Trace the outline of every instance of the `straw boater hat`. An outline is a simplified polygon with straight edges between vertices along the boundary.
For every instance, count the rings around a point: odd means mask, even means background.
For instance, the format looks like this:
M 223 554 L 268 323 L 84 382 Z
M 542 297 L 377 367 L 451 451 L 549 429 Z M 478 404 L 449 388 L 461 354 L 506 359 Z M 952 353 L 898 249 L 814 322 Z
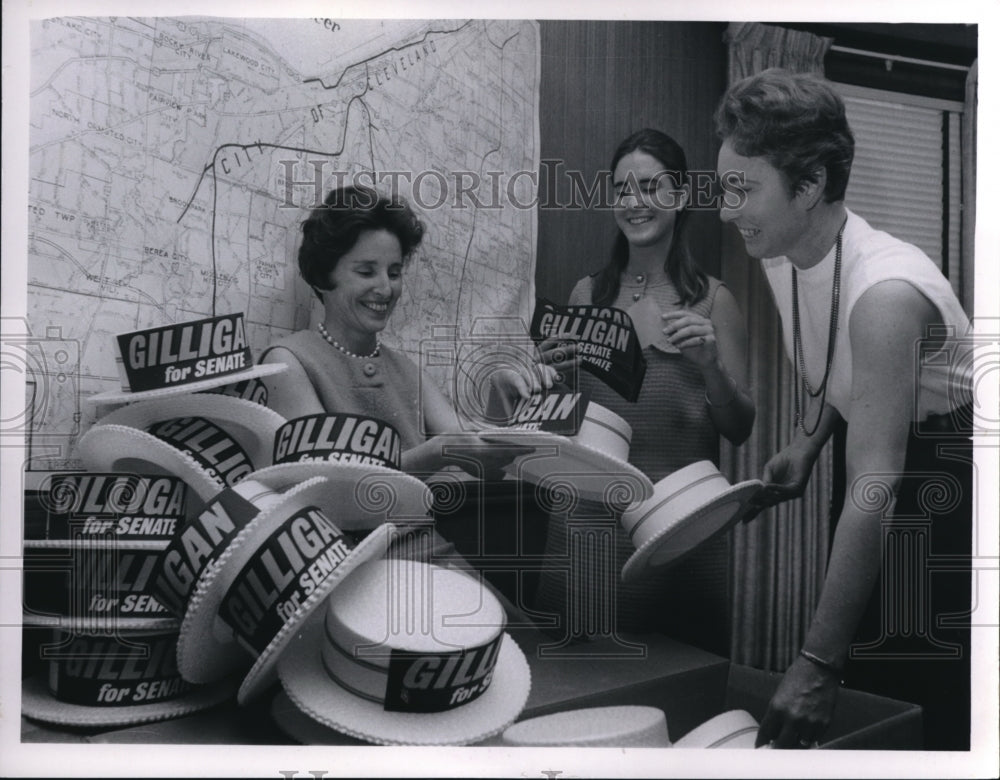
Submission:
M 272 720 L 285 736 L 302 745 L 313 745 L 370 746 L 371 743 L 352 737 L 328 727 L 314 720 L 299 709 L 282 689 L 277 692 L 272 699 L 269 708 L 269 714 Z
M 44 523 L 27 523 L 24 545 L 24 619 L 25 625 L 99 630 L 177 628 L 177 620 L 156 599 L 152 586 L 152 574 L 170 540 L 186 519 L 186 486 L 177 477 L 70 472 L 50 474 L 42 483 L 41 503 L 45 511 Z
M 710 461 L 698 461 L 676 471 L 659 481 L 651 498 L 640 504 L 631 507 L 621 516 L 621 524 L 637 549 L 625 564 L 622 573 L 623 580 L 630 581 L 641 577 L 647 570 L 676 562 L 700 545 L 730 527 L 740 516 L 742 509 L 764 484 L 759 480 L 749 480 L 732 486 Z
M 503 732 L 501 744 L 514 747 L 537 747 L 552 746 L 575 747 L 671 747 L 664 711 L 648 706 L 607 706 L 566 711 L 537 717 L 515 723 Z
M 89 470 L 108 472 L 166 473 L 183 479 L 200 501 L 192 502 L 192 510 L 196 511 L 222 489 L 233 484 L 259 468 L 270 465 L 275 434 L 285 421 L 283 416 L 257 403 L 228 396 L 212 394 L 187 395 L 129 404 L 104 416 L 79 440 L 78 455 Z
M 524 708 L 530 689 L 530 671 L 522 651 L 504 630 L 505 618 L 501 604 L 481 582 L 462 572 L 406 559 L 388 559 L 365 564 L 331 595 L 324 610 L 319 610 L 305 623 L 279 660 L 279 675 L 288 697 L 307 715 L 324 726 L 365 741 L 379 744 L 456 745 L 477 743 L 501 732 Z
M 146 629 L 94 634 L 54 631 L 48 672 L 25 679 L 22 684 L 22 712 L 26 717 L 58 725 L 84 727 L 132 725 L 182 716 L 219 704 L 231 697 L 236 686 L 236 680 L 224 680 L 212 685 L 198 686 L 185 682 L 178 674 L 175 661 L 176 629 L 158 631 Z
M 393 426 L 381 419 L 364 415 L 335 413 L 312 415 L 288 420 L 279 427 L 274 436 L 273 464 L 256 472 L 253 477 L 279 490 L 317 476 L 325 477 L 337 489 L 330 492 L 328 502 L 320 507 L 327 513 L 337 517 L 339 527 L 350 531 L 371 529 L 390 519 L 396 522 L 429 518 L 433 497 L 428 486 L 416 477 L 401 471 L 401 439 Z
M 241 312 L 117 335 L 116 340 L 116 358 L 122 389 L 92 395 L 87 400 L 93 404 L 118 404 L 199 392 L 283 372 L 288 367 L 283 364 L 266 364 L 254 366 Z
M 673 744 L 677 748 L 708 748 L 731 749 L 737 748 L 754 749 L 759 725 L 750 713 L 743 710 L 730 710 L 714 717 L 689 732 Z
M 598 403 L 589 402 L 576 435 L 568 436 L 553 433 L 516 429 L 490 429 L 479 433 L 483 441 L 530 446 L 536 448 L 532 454 L 519 457 L 505 471 L 530 484 L 548 486 L 568 482 L 580 497 L 588 500 L 627 505 L 633 501 L 646 499 L 653 494 L 653 485 L 647 476 L 628 462 L 632 431 L 626 420 Z
M 213 686 L 191 686 L 178 676 L 175 650 L 179 621 L 165 610 L 152 591 L 152 574 L 169 542 L 185 520 L 185 484 L 174 477 L 159 476 L 75 473 L 50 474 L 42 484 L 41 504 L 45 511 L 43 522 L 25 524 L 24 625 L 53 627 L 50 639 L 38 648 L 49 659 L 47 672 L 23 680 L 22 709 L 24 716 L 51 723 L 74 726 L 108 726 L 133 724 L 179 716 L 217 704 L 233 695 L 236 680 L 223 680 Z
M 317 476 L 280 493 L 257 479 L 246 479 L 234 488 L 243 500 L 253 505 L 251 518 L 200 573 L 184 614 L 177 650 L 179 669 L 185 680 L 206 683 L 234 673 L 245 674 L 237 696 L 243 704 L 276 680 L 274 666 L 280 653 L 299 626 L 358 565 L 385 554 L 394 537 L 395 527 L 386 523 L 376 528 L 357 544 L 317 507 L 334 487 L 324 478 Z
M 368 530 L 396 517 L 430 522 L 427 487 L 417 481 L 420 490 L 397 489 L 399 473 L 387 467 L 324 461 L 280 464 L 252 472 L 233 486 L 217 493 L 170 542 L 156 584 L 162 603 L 179 618 L 185 616 L 190 598 L 198 581 L 215 563 L 234 540 L 265 506 L 296 495 L 290 489 L 310 481 L 319 487 L 309 492 L 309 500 L 328 517 L 337 517 L 337 527 L 342 530 Z M 359 427 L 369 422 L 376 427 L 362 427 L 362 433 L 389 427 L 380 421 L 354 416 L 346 416 Z M 282 454 L 288 449 L 285 431 L 297 421 L 293 420 L 279 428 L 275 441 L 284 443 L 277 451 Z M 388 433 L 395 437 L 395 431 L 389 428 Z

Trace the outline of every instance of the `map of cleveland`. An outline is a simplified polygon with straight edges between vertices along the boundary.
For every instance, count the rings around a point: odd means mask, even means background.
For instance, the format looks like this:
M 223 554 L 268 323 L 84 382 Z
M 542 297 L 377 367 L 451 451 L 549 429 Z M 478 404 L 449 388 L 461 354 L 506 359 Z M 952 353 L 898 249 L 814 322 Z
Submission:
M 85 396 L 118 387 L 113 338 L 119 333 L 220 314 L 244 312 L 254 355 L 275 337 L 309 325 L 314 296 L 298 278 L 295 260 L 299 223 L 330 187 L 356 180 L 408 197 L 427 226 L 426 238 L 406 272 L 403 295 L 385 336 L 418 361 L 429 338 L 462 339 L 483 318 L 527 319 L 533 297 L 537 144 L 538 24 L 524 21 L 153 18 L 50 18 L 32 24 L 27 289 L 29 315 L 22 348 L 28 383 L 25 417 L 31 433 L 31 469 L 71 466 L 72 445 L 96 415 Z M 428 367 L 448 392 L 447 360 Z

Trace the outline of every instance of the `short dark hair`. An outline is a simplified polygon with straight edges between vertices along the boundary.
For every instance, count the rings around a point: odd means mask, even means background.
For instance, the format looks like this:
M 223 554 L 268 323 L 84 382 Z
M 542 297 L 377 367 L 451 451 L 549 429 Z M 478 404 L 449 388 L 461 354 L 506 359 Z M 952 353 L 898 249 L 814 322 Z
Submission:
M 322 300 L 321 290 L 328 289 L 328 277 L 342 257 L 352 249 L 362 233 L 368 231 L 387 230 L 396 236 L 400 243 L 404 262 L 421 242 L 425 227 L 402 197 L 387 197 L 368 187 L 351 185 L 331 190 L 321 206 L 315 207 L 301 224 L 302 239 L 298 252 L 298 263 L 301 276 Z
M 729 142 L 736 153 L 746 157 L 764 157 L 787 178 L 793 192 L 803 183 L 815 181 L 817 170 L 826 169 L 825 201 L 831 203 L 844 199 L 854 155 L 854 137 L 848 123 L 843 100 L 828 81 L 814 74 L 792 73 L 776 67 L 741 80 L 731 85 L 721 100 L 715 114 L 716 131 L 721 139 Z

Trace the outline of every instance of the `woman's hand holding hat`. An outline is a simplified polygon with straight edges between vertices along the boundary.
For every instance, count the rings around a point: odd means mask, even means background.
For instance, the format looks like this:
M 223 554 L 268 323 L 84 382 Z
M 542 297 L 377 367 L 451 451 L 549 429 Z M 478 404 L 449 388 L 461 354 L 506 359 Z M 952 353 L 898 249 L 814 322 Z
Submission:
M 535 364 L 532 370 L 525 371 L 512 368 L 502 368 L 491 374 L 490 381 L 494 388 L 508 400 L 525 399 L 533 395 L 552 389 L 554 385 L 564 383 L 564 372 L 579 364 L 580 359 L 576 354 L 576 341 L 557 337 L 549 337 L 536 346 Z
M 536 347 L 535 364 L 530 370 L 524 366 L 514 367 L 500 367 L 490 373 L 489 378 L 492 393 L 489 409 L 500 418 L 505 418 L 512 414 L 518 403 L 540 393 L 552 390 L 555 385 L 563 382 L 563 371 L 577 363 L 578 359 L 575 354 L 575 343 L 550 337 Z
M 747 522 L 766 509 L 789 500 L 798 498 L 803 495 L 818 453 L 797 440 L 773 456 L 765 465 L 762 478 L 764 486 L 752 500 L 743 515 L 743 521 Z

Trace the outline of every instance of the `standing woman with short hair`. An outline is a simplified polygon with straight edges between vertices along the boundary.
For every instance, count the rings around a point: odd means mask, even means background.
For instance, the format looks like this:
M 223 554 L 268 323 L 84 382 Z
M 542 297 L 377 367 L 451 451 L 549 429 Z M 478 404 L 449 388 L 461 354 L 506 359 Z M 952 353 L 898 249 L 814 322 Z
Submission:
M 873 228 L 844 204 L 855 146 L 843 102 L 830 83 L 819 77 L 771 69 L 731 85 L 717 109 L 716 120 L 722 143 L 717 162 L 721 178 L 738 172 L 745 183 L 736 207 L 722 206 L 720 217 L 737 227 L 751 256 L 759 259 L 781 315 L 785 346 L 795 373 L 795 436 L 765 467 L 762 507 L 801 496 L 820 451 L 841 419 L 847 424 L 844 464 L 847 494 L 836 527 L 823 588 L 800 654 L 788 669 L 762 721 L 757 741 L 780 747 L 808 747 L 820 738 L 831 717 L 842 677 L 849 684 L 923 705 L 927 749 L 967 749 L 969 742 L 969 628 L 969 568 L 930 578 L 920 559 L 896 561 L 883 590 L 879 586 L 884 529 L 890 534 L 900 518 L 934 518 L 924 539 L 913 539 L 913 549 L 951 557 L 960 570 L 971 549 L 971 470 L 969 378 L 961 341 L 970 324 L 947 280 L 921 250 Z M 883 607 L 880 596 L 913 587 Z M 946 502 L 926 495 L 942 489 L 951 496 Z M 908 605 L 922 614 L 893 613 Z

